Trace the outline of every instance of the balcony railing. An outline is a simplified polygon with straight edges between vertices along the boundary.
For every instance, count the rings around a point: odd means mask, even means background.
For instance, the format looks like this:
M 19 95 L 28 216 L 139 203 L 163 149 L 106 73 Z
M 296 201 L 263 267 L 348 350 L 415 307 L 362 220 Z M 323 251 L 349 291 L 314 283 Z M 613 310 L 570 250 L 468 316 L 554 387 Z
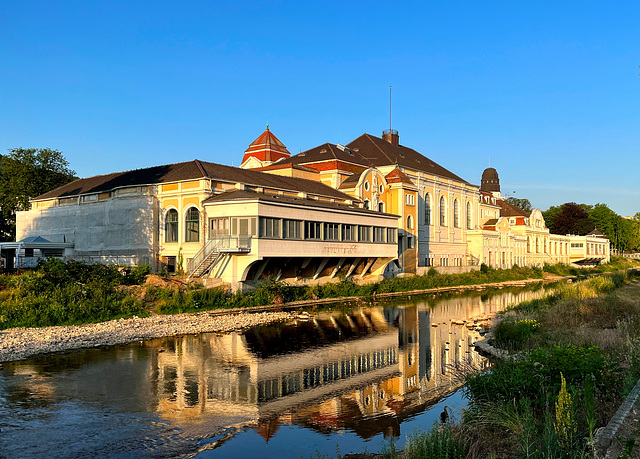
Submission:
M 207 257 L 214 253 L 246 253 L 251 251 L 251 236 L 245 235 L 241 235 L 239 236 L 221 236 L 207 240 L 205 244 L 200 250 L 192 259 L 188 260 L 187 269 L 189 273 L 193 272 Z

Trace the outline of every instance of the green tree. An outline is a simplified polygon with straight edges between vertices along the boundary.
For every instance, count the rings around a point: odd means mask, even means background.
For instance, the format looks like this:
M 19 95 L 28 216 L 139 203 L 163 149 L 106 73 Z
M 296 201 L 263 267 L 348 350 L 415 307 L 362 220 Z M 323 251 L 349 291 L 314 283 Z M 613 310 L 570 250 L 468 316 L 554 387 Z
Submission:
M 15 240 L 15 212 L 29 209 L 29 200 L 67 183 L 75 179 L 75 172 L 69 168 L 69 164 L 60 151 L 47 148 L 38 149 L 13 148 L 8 155 L 0 155 L 0 240 Z
M 574 202 L 562 204 L 559 212 L 555 215 L 551 228 L 545 218 L 545 222 L 553 234 L 570 234 L 585 235 L 592 231 L 595 227 L 594 223 L 590 220 L 588 210 L 591 207 L 584 205 L 579 205 Z
M 548 210 L 542 212 L 547 228 L 549 228 L 550 232 L 555 234 L 554 229 L 554 223 L 556 216 L 560 213 L 562 206 L 551 206 Z
M 534 209 L 531 203 L 528 199 L 524 198 L 522 198 L 508 197 L 505 201 L 512 205 L 513 205 L 525 211 L 530 212 Z

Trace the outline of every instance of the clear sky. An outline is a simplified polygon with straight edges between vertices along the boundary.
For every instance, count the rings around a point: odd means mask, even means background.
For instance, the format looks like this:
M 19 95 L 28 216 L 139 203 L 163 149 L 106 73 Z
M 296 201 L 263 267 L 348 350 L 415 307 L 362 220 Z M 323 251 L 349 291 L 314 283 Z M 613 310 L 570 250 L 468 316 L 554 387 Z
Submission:
M 326 142 L 347 143 L 365 132 L 379 136 L 389 125 L 389 86 L 393 84 L 393 128 L 399 130 L 401 144 L 417 150 L 472 183 L 479 184 L 482 171 L 490 165 L 499 171 L 503 193 L 529 199 L 541 210 L 570 201 L 591 204 L 603 202 L 624 216 L 640 212 L 640 1 L 469 2 L 189 1 L 95 1 L 5 1 L 0 3 L 0 153 L 15 147 L 47 147 L 61 150 L 80 177 L 195 159 L 239 166 L 245 148 L 264 130 L 266 122 L 293 154 Z

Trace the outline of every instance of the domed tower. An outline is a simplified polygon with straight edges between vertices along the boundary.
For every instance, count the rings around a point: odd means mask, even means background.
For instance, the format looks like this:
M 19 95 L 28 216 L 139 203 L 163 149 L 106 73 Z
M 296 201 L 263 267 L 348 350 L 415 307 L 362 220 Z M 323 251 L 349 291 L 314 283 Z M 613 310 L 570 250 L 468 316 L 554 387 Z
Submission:
M 500 188 L 499 177 L 497 172 L 495 168 L 489 168 L 485 169 L 482 175 L 481 184 L 480 190 L 482 191 L 491 193 L 495 195 L 500 195 Z

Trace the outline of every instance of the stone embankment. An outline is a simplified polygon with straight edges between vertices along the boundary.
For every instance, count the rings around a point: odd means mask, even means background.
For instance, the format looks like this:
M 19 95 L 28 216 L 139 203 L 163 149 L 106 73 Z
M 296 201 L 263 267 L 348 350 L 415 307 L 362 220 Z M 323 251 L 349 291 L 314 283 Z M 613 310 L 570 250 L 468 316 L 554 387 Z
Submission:
M 123 344 L 148 339 L 209 332 L 227 332 L 245 329 L 257 325 L 292 320 L 300 315 L 287 312 L 223 313 L 216 311 L 191 314 L 179 314 L 114 320 L 100 323 L 74 326 L 59 326 L 40 328 L 18 328 L 0 331 L 0 362 L 22 360 L 44 354 L 64 352 L 86 348 Z

